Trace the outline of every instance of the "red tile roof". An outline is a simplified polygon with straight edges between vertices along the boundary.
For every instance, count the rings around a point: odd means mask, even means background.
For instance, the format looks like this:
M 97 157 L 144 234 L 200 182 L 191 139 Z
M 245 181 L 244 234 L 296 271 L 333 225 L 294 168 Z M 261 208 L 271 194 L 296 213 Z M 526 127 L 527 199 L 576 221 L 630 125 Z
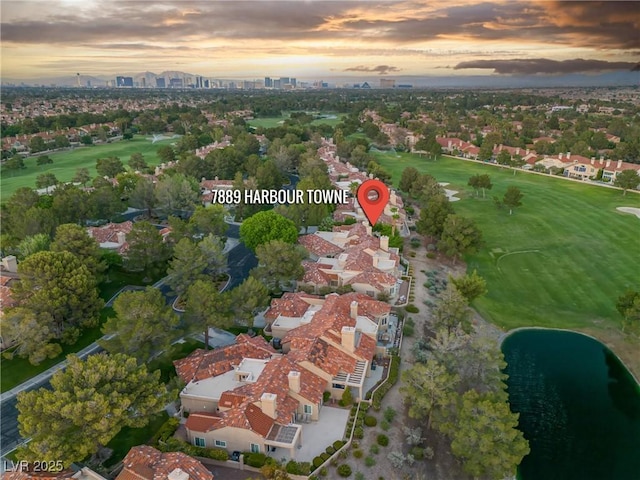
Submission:
M 319 296 L 299 293 L 286 292 L 281 298 L 272 300 L 270 307 L 264 315 L 266 319 L 274 319 L 281 315 L 291 317 L 300 317 L 306 312 L 311 304 L 304 299 L 319 299 Z
M 191 413 L 187 419 L 186 426 L 187 429 L 200 432 L 206 432 L 220 428 L 223 424 L 222 419 L 219 415 L 203 412 Z
M 132 448 L 123 460 L 123 470 L 115 480 L 166 480 L 174 470 L 179 469 L 183 471 L 189 475 L 189 480 L 213 480 L 213 474 L 209 471 L 197 460 L 183 453 L 179 452 L 163 453 L 152 447 L 148 446 L 138 446 Z
M 264 437 L 266 437 L 273 426 L 275 420 L 262 412 L 261 408 L 252 404 L 246 405 L 245 414 L 250 426 L 251 430 Z
M 236 339 L 236 344 L 209 351 L 198 349 L 185 358 L 174 362 L 177 373 L 185 383 L 211 378 L 232 370 L 234 365 L 239 364 L 243 358 L 267 359 L 277 352 L 261 335 L 252 338 L 247 335 L 241 334 Z

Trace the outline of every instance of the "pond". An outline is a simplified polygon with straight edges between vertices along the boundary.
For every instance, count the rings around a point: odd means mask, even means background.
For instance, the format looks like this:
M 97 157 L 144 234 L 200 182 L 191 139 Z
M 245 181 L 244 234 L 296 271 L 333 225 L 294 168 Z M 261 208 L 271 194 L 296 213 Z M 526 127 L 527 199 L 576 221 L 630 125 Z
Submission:
M 520 414 L 519 427 L 530 442 L 531 452 L 520 464 L 518 478 L 522 480 L 625 480 L 640 479 L 640 387 L 626 368 L 608 348 L 593 338 L 573 332 L 542 329 L 524 329 L 509 335 L 501 345 L 507 364 L 509 398 L 512 410 Z

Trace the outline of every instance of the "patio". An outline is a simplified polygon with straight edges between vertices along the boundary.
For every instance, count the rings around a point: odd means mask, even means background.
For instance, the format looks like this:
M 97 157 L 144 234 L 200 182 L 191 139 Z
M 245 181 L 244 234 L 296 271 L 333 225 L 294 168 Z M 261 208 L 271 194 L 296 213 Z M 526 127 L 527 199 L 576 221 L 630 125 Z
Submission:
M 301 424 L 302 428 L 301 445 L 295 453 L 295 460 L 301 462 L 306 461 L 311 462 L 313 458 L 324 452 L 327 447 L 337 440 L 342 440 L 345 427 L 351 410 L 332 407 L 324 405 L 320 411 L 320 419 L 316 422 Z M 278 460 L 283 460 L 287 461 L 291 459 L 288 449 L 283 448 L 279 448 L 273 452 L 269 452 L 268 455 Z

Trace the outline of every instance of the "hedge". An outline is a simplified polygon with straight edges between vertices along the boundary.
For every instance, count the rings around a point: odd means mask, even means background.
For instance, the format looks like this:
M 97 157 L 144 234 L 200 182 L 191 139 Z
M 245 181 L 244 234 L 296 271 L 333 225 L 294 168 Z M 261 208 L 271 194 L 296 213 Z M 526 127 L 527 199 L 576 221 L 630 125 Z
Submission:
M 389 375 L 387 379 L 376 391 L 373 395 L 372 401 L 372 405 L 375 410 L 378 411 L 381 409 L 382 399 L 386 394 L 398 380 L 399 376 L 400 364 L 400 357 L 396 355 L 391 356 L 390 365 Z
M 346 444 L 346 442 L 341 440 L 336 440 L 333 444 L 333 446 L 336 451 L 340 449 L 341 448 Z
M 366 416 L 364 419 L 364 424 L 369 427 L 372 427 L 377 425 L 377 420 L 375 417 L 371 416 Z
M 267 456 L 263 453 L 245 452 L 244 455 L 244 463 L 248 465 L 256 468 L 260 468 L 265 465 L 266 460 Z
M 217 460 L 224 461 L 228 460 L 229 456 L 227 450 L 216 448 L 211 448 L 197 447 L 175 438 L 170 438 L 164 443 L 158 445 L 158 449 L 163 452 L 181 452 L 191 456 L 197 456 Z
M 287 473 L 298 475 L 309 475 L 310 471 L 310 464 L 307 462 L 297 462 L 291 459 L 286 465 L 285 469 Z
M 168 419 L 167 419 L 153 437 L 150 443 L 153 445 L 158 445 L 159 442 L 165 442 L 172 437 L 175 432 L 180 424 L 180 419 L 173 417 Z
M 313 460 L 312 463 L 314 467 L 314 469 L 316 469 L 321 466 L 324 462 L 325 460 L 321 457 L 320 456 L 316 456 Z

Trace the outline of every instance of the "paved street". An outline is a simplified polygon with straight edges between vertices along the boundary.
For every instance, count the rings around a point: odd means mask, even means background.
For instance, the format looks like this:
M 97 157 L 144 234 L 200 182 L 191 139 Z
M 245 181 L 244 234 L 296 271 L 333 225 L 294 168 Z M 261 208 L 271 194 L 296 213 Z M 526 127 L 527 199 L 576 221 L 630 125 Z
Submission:
M 17 399 L 16 397 L 19 392 L 33 390 L 42 387 L 49 387 L 49 380 L 54 373 L 62 369 L 66 366 L 66 360 L 55 365 L 49 369 L 14 388 L 0 395 L 0 447 L 0 455 L 4 455 L 14 449 L 23 442 L 18 432 L 18 424 L 17 419 L 18 413 L 16 407 Z M 88 356 L 102 351 L 102 347 L 94 343 L 77 353 L 79 357 L 84 358 Z

